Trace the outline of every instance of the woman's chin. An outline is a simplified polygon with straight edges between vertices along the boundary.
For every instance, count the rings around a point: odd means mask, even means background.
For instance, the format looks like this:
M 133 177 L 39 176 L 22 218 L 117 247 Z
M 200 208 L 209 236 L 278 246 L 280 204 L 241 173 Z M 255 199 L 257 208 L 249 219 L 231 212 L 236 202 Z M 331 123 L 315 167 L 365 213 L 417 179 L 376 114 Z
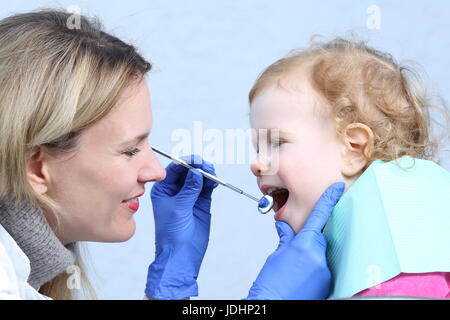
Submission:
M 104 241 L 105 242 L 124 242 L 129 240 L 135 233 L 136 229 L 136 225 L 134 219 L 132 219 L 125 224 L 118 226 L 113 230 L 106 236 L 108 240 Z

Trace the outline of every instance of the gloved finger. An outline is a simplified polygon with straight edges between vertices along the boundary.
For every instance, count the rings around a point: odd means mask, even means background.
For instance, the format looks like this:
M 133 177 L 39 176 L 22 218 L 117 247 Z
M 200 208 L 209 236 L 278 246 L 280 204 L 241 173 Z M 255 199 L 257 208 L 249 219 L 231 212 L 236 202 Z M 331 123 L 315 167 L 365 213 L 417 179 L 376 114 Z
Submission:
M 283 221 L 276 221 L 275 225 L 277 230 L 278 235 L 280 239 L 280 242 L 278 248 L 279 249 L 290 243 L 293 238 L 294 238 L 295 234 L 294 230 L 291 228 L 289 224 Z
M 201 156 L 194 154 L 190 154 L 192 155 L 183 156 L 179 159 L 183 160 L 189 164 L 194 167 L 199 168 L 204 164 L 204 161 Z
M 187 173 L 187 169 L 182 166 L 172 162 L 166 168 L 166 177 L 164 180 L 156 182 L 152 187 L 151 192 L 151 196 L 169 196 L 171 197 L 177 194 L 180 190 L 184 183 L 185 178 Z
M 203 194 L 209 193 L 213 192 L 211 191 L 218 186 L 218 183 L 210 179 L 205 177 L 202 191 Z M 216 176 L 214 165 L 206 161 L 205 161 L 201 169 L 206 172 L 214 176 Z
M 324 227 L 328 220 L 328 219 L 336 204 L 344 192 L 345 186 L 344 182 L 335 183 L 326 189 L 319 199 L 311 213 L 302 229 L 303 230 L 312 230 L 320 232 Z
M 219 184 L 203 175 L 203 186 L 197 201 L 196 202 L 197 211 L 199 212 L 198 216 L 204 216 L 202 215 L 210 216 L 212 198 L 211 196 L 214 188 Z M 202 170 L 210 174 L 215 176 L 214 166 L 211 164 L 205 161 Z M 201 217 L 196 217 L 199 218 Z
M 168 184 L 171 184 L 178 183 L 185 178 L 188 169 L 179 164 L 175 163 L 176 162 L 171 162 L 166 168 L 166 177 L 163 181 Z
M 202 208 L 200 205 L 199 207 L 196 203 L 195 208 L 198 209 L 193 211 L 194 216 L 197 220 L 197 221 L 203 225 L 203 227 L 206 227 L 210 225 L 211 218 L 211 214 L 209 211 L 209 209 L 210 208 Z M 208 209 L 208 210 L 204 210 L 207 209 Z
M 202 157 L 198 155 L 192 154 L 193 155 L 183 156 L 179 159 L 181 159 L 185 161 L 192 166 L 196 168 L 202 169 L 202 170 L 215 176 L 216 176 L 214 165 L 211 163 L 202 159 Z M 218 186 L 218 185 L 219 184 L 212 180 L 205 177 L 204 180 L 202 194 L 210 193 L 214 188 Z
M 193 169 L 189 169 L 183 186 L 180 191 L 176 196 L 178 200 L 182 202 L 185 206 L 193 207 L 198 198 L 202 188 L 203 182 L 203 176 L 197 171 Z

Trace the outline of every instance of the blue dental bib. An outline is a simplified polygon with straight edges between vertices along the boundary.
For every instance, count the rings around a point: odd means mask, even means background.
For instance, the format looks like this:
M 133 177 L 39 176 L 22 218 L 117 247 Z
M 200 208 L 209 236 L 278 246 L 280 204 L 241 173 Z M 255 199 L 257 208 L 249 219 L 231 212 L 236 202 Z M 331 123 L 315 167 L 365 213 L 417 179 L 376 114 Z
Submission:
M 401 273 L 450 272 L 450 172 L 431 161 L 405 156 L 390 162 L 374 161 L 353 184 L 341 198 L 335 207 L 327 224 L 324 229 L 324 234 L 327 240 L 327 261 L 332 274 L 332 285 L 329 298 L 339 298 L 350 297 L 359 292 L 388 280 Z

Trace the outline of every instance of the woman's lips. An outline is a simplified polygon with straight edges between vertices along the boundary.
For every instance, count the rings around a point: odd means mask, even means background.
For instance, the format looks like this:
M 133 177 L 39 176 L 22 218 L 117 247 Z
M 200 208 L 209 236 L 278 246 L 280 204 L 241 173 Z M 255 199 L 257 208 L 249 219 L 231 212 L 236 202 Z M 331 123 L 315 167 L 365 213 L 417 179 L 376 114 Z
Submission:
M 135 212 L 139 209 L 139 200 L 137 197 L 136 201 L 132 202 L 128 201 L 122 201 L 121 206 L 130 210 L 134 213 Z
M 143 192 L 133 198 L 132 198 L 125 200 L 122 201 L 121 206 L 128 209 L 134 213 L 135 212 L 139 209 L 139 197 L 143 195 L 145 193 Z M 136 201 L 130 201 L 134 199 L 136 199 Z

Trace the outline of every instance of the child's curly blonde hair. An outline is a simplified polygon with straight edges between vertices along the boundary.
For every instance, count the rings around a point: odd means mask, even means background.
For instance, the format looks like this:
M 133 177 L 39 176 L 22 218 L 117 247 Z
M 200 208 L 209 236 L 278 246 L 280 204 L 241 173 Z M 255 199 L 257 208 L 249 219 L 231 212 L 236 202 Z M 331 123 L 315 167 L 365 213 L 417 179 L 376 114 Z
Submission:
M 305 50 L 297 51 L 284 58 L 277 61 L 264 70 L 258 77 L 249 94 L 250 103 L 264 89 L 275 84 L 283 87 L 282 82 L 288 78 L 295 81 L 296 72 L 305 67 L 311 72 L 309 76 L 312 87 L 319 92 L 331 108 L 321 111 L 327 117 L 335 121 L 337 134 L 341 135 L 347 125 L 353 123 L 362 123 L 370 127 L 374 135 L 374 147 L 371 154 L 364 154 L 368 162 L 366 169 L 373 160 L 391 161 L 405 155 L 416 158 L 432 160 L 439 164 L 437 140 L 431 139 L 430 116 L 429 112 L 432 106 L 442 110 L 447 120 L 450 118 L 444 105 L 440 108 L 432 103 L 417 73 L 412 70 L 396 63 L 390 54 L 384 53 L 370 47 L 364 42 L 337 38 L 326 43 L 314 42 Z

